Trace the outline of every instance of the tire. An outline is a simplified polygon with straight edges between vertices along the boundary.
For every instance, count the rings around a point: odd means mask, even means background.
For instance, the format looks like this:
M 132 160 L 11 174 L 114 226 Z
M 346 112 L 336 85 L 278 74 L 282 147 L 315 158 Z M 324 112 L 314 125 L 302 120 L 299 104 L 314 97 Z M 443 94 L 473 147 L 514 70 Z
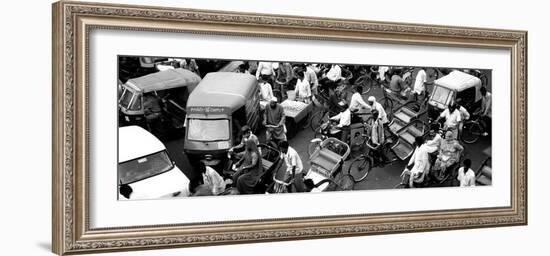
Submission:
M 365 179 L 370 171 L 372 167 L 372 161 L 369 157 L 361 156 L 355 159 L 354 159 L 350 165 L 348 170 L 348 174 L 352 176 L 355 181 L 355 182 L 359 182 Z
M 385 97 L 381 99 L 379 103 L 383 106 L 384 110 L 385 110 L 389 120 L 390 119 L 393 114 L 393 101 L 390 99 L 386 97 Z
M 408 185 L 401 183 L 400 183 L 395 186 L 393 187 L 396 189 L 404 189 L 408 187 Z
M 328 112 L 323 110 L 319 110 L 321 111 L 318 111 L 313 114 L 312 115 L 310 119 L 310 129 L 315 132 L 327 119 L 328 121 Z
M 371 91 L 372 87 L 372 82 L 371 84 L 370 79 L 367 73 L 367 75 L 360 76 L 355 82 L 355 85 L 363 87 L 363 91 L 362 95 L 366 95 L 367 93 Z
M 466 122 L 464 124 L 461 136 L 461 140 L 465 143 L 470 144 L 472 144 L 478 141 L 483 131 L 482 127 L 481 126 L 478 122 Z
M 310 142 L 310 144 L 308 146 L 308 156 L 311 156 L 316 150 L 320 148 L 321 143 L 319 142 Z

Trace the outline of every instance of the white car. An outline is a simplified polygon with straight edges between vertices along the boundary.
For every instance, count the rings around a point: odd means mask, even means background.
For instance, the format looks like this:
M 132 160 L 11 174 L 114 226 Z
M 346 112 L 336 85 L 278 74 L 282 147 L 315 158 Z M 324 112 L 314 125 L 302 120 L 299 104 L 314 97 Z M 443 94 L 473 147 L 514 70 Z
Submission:
M 181 196 L 188 196 L 189 179 L 175 164 L 170 158 L 163 143 L 149 132 L 138 126 L 119 127 L 118 172 L 118 184 L 119 189 L 118 198 L 120 200 L 151 199 Z

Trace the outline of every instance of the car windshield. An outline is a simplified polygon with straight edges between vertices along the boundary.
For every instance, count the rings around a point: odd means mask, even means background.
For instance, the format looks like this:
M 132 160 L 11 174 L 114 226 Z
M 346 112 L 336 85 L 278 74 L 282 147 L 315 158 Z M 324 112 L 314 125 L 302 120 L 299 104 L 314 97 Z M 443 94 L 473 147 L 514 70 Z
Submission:
M 229 120 L 225 119 L 213 119 L 209 120 L 205 119 L 189 119 L 188 128 L 188 140 L 207 141 L 214 141 L 227 140 L 230 138 L 229 129 Z
M 450 89 L 444 87 L 438 86 L 434 86 L 434 91 L 432 95 L 431 100 L 444 105 L 447 105 L 449 97 L 451 96 L 452 92 Z
M 130 184 L 171 170 L 173 168 L 173 164 L 165 150 L 159 152 L 139 158 L 121 163 L 119 163 L 118 168 L 118 179 L 121 184 Z

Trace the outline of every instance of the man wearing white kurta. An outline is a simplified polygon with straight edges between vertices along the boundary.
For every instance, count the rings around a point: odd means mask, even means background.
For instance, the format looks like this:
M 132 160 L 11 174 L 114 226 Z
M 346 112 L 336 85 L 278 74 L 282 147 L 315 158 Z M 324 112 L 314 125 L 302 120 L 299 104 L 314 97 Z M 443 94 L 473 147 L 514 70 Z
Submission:
M 379 118 L 380 118 L 383 124 L 385 124 L 389 122 L 386 111 L 384 109 L 382 105 L 375 100 L 377 99 L 373 96 L 370 96 L 368 99 L 368 105 L 373 109 L 377 110 L 379 114 Z
M 266 81 L 261 81 L 260 84 L 260 88 L 261 100 L 264 101 L 268 102 L 269 101 L 274 97 L 271 84 L 270 84 Z
M 326 77 L 330 80 L 334 82 L 336 82 L 342 79 L 342 73 L 341 69 L 339 65 L 332 65 L 331 69 L 326 73 Z
M 410 175 L 409 184 L 410 187 L 414 187 L 414 183 L 421 183 L 424 181 L 425 175 L 429 172 L 430 168 L 429 156 L 428 154 L 429 150 L 424 141 L 422 137 L 415 137 L 415 143 L 417 146 L 414 152 L 409 161 L 408 166 L 412 166 L 409 171 L 410 171 Z
M 424 95 L 425 89 L 425 84 L 427 81 L 427 75 L 424 69 L 423 68 L 419 70 L 416 76 L 415 81 L 413 88 L 413 90 L 414 100 L 418 100 L 418 97 L 422 95 Z
M 469 159 L 465 159 L 467 160 L 464 160 L 463 166 L 459 168 L 457 180 L 460 182 L 460 187 L 471 187 L 475 186 L 475 182 L 476 178 L 475 172 L 470 168 L 471 164 L 471 160 Z
M 256 78 L 259 79 L 260 77 L 260 75 L 265 75 L 271 77 L 274 75 L 274 71 L 273 62 L 260 62 L 259 61 L 258 66 L 256 73 Z
M 355 88 L 355 92 L 352 96 L 350 102 L 350 108 L 352 112 L 358 111 L 362 109 L 364 109 L 365 110 L 361 112 L 370 112 L 371 110 L 371 106 L 369 105 L 363 100 L 362 95 L 363 89 L 360 85 Z

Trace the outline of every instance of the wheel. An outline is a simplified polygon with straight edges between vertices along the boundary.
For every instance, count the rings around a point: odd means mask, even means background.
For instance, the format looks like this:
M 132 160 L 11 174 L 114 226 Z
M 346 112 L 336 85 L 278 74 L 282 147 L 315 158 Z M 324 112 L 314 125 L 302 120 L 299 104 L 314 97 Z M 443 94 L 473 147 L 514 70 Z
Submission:
M 314 141 L 316 142 L 311 142 L 308 146 L 308 156 L 311 156 L 316 150 L 320 149 L 321 142 L 319 141 Z
M 364 74 L 366 75 L 361 76 L 355 81 L 355 85 L 363 87 L 363 93 L 361 94 L 365 95 L 372 90 L 372 81 L 369 76 L 369 74 Z
M 322 124 L 328 120 L 328 112 L 323 110 L 320 110 L 313 114 L 312 115 L 310 119 L 310 126 L 311 130 L 315 132 L 321 125 Z
M 464 124 L 461 136 L 461 140 L 465 143 L 470 144 L 477 142 L 482 133 L 483 133 L 481 125 L 477 122 L 466 122 Z
M 385 97 L 381 99 L 379 103 L 383 106 L 384 110 L 385 110 L 389 120 L 393 113 L 393 101 L 390 99 L 386 97 Z
M 349 167 L 348 172 L 348 174 L 352 176 L 354 178 L 355 182 L 359 182 L 365 179 L 367 176 L 369 172 L 372 167 L 372 162 L 371 158 L 363 156 L 361 156 L 352 161 L 352 162 Z
M 396 189 L 403 189 L 408 187 L 408 185 L 403 183 L 400 183 L 395 186 L 393 187 Z

